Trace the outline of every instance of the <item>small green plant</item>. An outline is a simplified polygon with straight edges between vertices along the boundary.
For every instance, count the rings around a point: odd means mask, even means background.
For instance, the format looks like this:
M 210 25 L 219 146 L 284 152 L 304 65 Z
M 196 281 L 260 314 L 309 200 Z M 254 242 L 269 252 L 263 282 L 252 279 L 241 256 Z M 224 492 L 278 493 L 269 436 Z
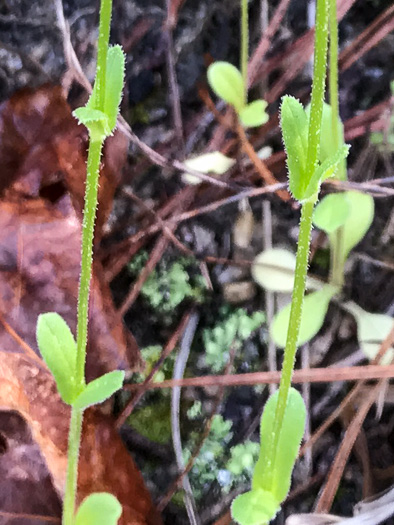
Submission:
M 309 278 L 307 282 L 307 288 L 316 290 L 305 297 L 299 335 L 298 344 L 302 345 L 312 339 L 319 331 L 323 324 L 330 303 L 333 298 L 347 311 L 353 315 L 358 325 L 359 342 L 367 357 L 372 360 L 378 351 L 379 344 L 388 334 L 388 327 L 392 322 L 392 318 L 382 314 L 370 314 L 352 303 L 342 304 L 341 293 L 345 278 L 345 264 L 350 252 L 363 238 L 371 225 L 374 215 L 374 201 L 371 195 L 355 191 L 346 191 L 325 196 L 317 205 L 314 211 L 313 224 L 326 233 L 330 244 L 330 271 L 328 283 L 324 285 Z M 338 38 L 336 4 L 335 0 L 330 0 L 329 12 L 330 28 L 330 104 L 323 104 L 319 158 L 321 165 L 345 148 L 343 126 L 338 113 Z M 252 272 L 256 282 L 268 290 L 278 292 L 290 292 L 295 268 L 295 259 L 293 253 L 275 248 L 261 253 L 256 257 Z M 278 347 L 285 347 L 287 329 L 289 322 L 291 304 L 289 304 L 276 315 L 270 328 L 271 336 Z M 370 325 L 371 316 L 379 316 L 378 325 L 385 328 L 379 332 L 370 328 L 376 340 L 373 345 L 365 344 L 365 338 L 360 335 L 365 333 L 365 327 Z M 344 158 L 339 163 L 334 177 L 342 181 L 347 179 L 346 162 Z M 310 106 L 307 110 L 307 118 L 310 119 Z
M 78 120 L 88 128 L 90 140 L 88 154 L 87 175 L 82 234 L 82 251 L 77 318 L 77 341 L 64 320 L 56 313 L 47 313 L 39 316 L 37 324 L 37 342 L 43 358 L 54 377 L 58 391 L 63 401 L 71 406 L 71 418 L 69 434 L 68 462 L 62 521 L 63 525 L 116 525 L 122 512 L 121 505 L 113 495 L 105 493 L 92 494 L 85 499 L 75 514 L 79 452 L 82 430 L 83 412 L 88 407 L 102 402 L 122 387 L 125 372 L 119 371 L 110 372 L 87 384 L 85 380 L 85 371 L 88 319 L 89 292 L 92 267 L 94 228 L 97 203 L 97 195 L 100 160 L 104 141 L 113 131 L 116 125 L 124 79 L 124 55 L 120 46 L 108 47 L 112 6 L 112 0 L 101 0 L 97 66 L 97 71 L 93 91 L 85 107 L 77 109 L 74 113 Z
M 301 204 L 301 217 L 294 277 L 294 283 L 279 391 L 268 399 L 261 420 L 261 445 L 259 458 L 255 468 L 251 490 L 235 499 L 232 506 L 232 517 L 242 525 L 260 525 L 269 523 L 276 515 L 290 488 L 292 472 L 304 430 L 306 411 L 304 403 L 299 393 L 291 387 L 291 383 L 301 324 L 314 207 L 317 201 L 321 183 L 327 178 L 333 176 L 348 153 L 348 146 L 343 145 L 330 151 L 326 158 L 322 159 L 319 153 L 320 146 L 328 41 L 328 28 L 329 0 L 317 0 L 315 34 L 314 70 L 310 111 L 309 116 L 299 101 L 289 96 L 283 97 L 281 108 L 281 127 L 286 152 L 290 192 Z
M 261 99 L 248 103 L 248 80 L 247 76 L 248 56 L 248 11 L 247 0 L 241 0 L 241 71 L 230 63 L 223 61 L 214 62 L 208 69 L 208 81 L 215 94 L 233 107 L 242 125 L 246 127 L 256 127 L 268 122 L 268 116 L 265 111 L 267 106 L 267 102 Z

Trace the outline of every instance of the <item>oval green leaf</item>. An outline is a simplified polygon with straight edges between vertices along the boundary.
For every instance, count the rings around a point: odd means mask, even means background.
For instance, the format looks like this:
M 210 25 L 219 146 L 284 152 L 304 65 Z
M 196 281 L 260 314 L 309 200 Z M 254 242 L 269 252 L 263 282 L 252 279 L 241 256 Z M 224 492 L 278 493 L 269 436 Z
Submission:
M 82 410 L 87 408 L 87 407 L 101 403 L 107 399 L 122 387 L 124 379 L 124 372 L 117 370 L 108 373 L 98 378 L 87 384 L 85 388 L 72 403 L 74 408 Z
M 376 356 L 382 343 L 390 333 L 394 323 L 394 319 L 388 315 L 371 313 L 364 310 L 356 304 L 352 302 L 348 302 L 342 306 L 353 315 L 357 324 L 357 335 L 360 346 L 367 358 L 372 361 Z M 394 355 L 394 350 L 388 350 L 381 362 L 382 365 L 390 364 Z
M 284 144 L 287 155 L 287 162 L 289 181 L 289 187 L 294 197 L 298 200 L 303 200 L 305 191 L 307 184 L 305 180 L 305 172 L 307 155 L 308 125 L 308 118 L 302 105 L 296 98 L 289 96 L 283 96 L 280 113 L 280 122 Z
M 75 520 L 75 525 L 117 525 L 119 519 L 122 513 L 122 508 L 116 497 L 111 494 L 103 492 L 104 493 L 93 493 L 84 499 L 77 512 Z
M 266 290 L 274 292 L 291 293 L 293 289 L 296 258 L 294 254 L 286 249 L 278 248 L 266 250 L 257 255 L 253 262 L 252 269 L 252 275 L 255 281 Z
M 276 501 L 281 504 L 287 496 L 291 483 L 291 476 L 305 429 L 306 409 L 302 397 L 297 390 L 291 387 L 289 394 L 282 427 L 275 456 L 274 463 L 271 456 L 272 440 L 274 436 L 274 427 L 275 415 L 278 399 L 278 391 L 269 398 L 265 406 L 261 420 L 260 435 L 261 444 L 260 455 L 254 471 L 252 486 L 253 491 L 260 489 L 271 493 Z
M 125 55 L 120 45 L 116 45 L 109 48 L 107 56 L 106 83 L 105 87 L 104 112 L 107 116 L 108 120 L 108 124 L 111 134 L 115 127 L 119 111 L 119 107 L 121 100 L 124 82 L 125 68 Z
M 362 240 L 372 223 L 374 215 L 374 201 L 372 196 L 368 194 L 355 191 L 348 191 L 346 194 L 346 198 L 349 208 L 349 214 L 343 226 L 343 238 L 342 242 L 343 246 L 343 260 L 345 261 L 350 251 Z
M 274 518 L 280 509 L 280 506 L 272 493 L 266 491 L 262 489 L 256 489 L 240 495 L 234 500 L 231 506 L 231 514 L 233 519 L 241 525 L 260 525 L 268 523 Z
M 248 104 L 241 109 L 238 114 L 241 122 L 245 127 L 256 127 L 260 126 L 264 124 L 268 121 L 269 116 L 265 111 L 267 106 L 267 102 L 263 100 L 257 100 L 249 104 Z
M 339 228 L 345 224 L 350 212 L 350 208 L 347 197 L 345 192 L 327 195 L 317 204 L 317 205 L 314 211 L 313 221 L 316 226 L 327 233 L 330 234 L 334 232 Z
M 244 105 L 244 101 L 245 91 L 242 76 L 239 70 L 229 62 L 219 61 L 209 66 L 207 73 L 208 81 L 212 89 L 216 95 L 235 108 L 238 113 Z
M 44 360 L 53 375 L 56 382 L 59 393 L 65 403 L 71 404 L 77 394 L 75 382 L 76 358 L 77 352 L 75 340 L 68 325 L 61 316 L 52 312 L 39 315 L 37 323 L 36 336 L 39 349 Z
M 298 342 L 299 346 L 311 340 L 318 332 L 322 326 L 328 309 L 329 303 L 332 298 L 338 291 L 336 287 L 329 285 L 325 285 L 322 289 L 314 292 L 306 296 L 304 300 Z M 291 303 L 286 306 L 276 315 L 270 328 L 270 333 L 273 340 L 278 347 L 285 348 L 289 322 Z

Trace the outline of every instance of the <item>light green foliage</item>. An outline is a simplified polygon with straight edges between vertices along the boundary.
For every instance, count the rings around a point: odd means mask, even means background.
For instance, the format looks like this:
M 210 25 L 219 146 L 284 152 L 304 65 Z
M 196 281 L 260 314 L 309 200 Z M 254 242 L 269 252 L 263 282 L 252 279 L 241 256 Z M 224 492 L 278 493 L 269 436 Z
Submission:
M 350 209 L 346 193 L 331 194 L 327 195 L 319 202 L 314 211 L 313 221 L 316 226 L 328 234 L 334 233 L 339 228 L 344 225 L 349 215 Z
M 162 352 L 162 346 L 158 345 L 151 345 L 141 349 L 141 355 L 145 362 L 145 368 L 143 373 L 137 374 L 136 382 L 140 382 L 144 381 L 151 371 L 153 367 L 159 358 Z M 174 361 L 173 354 L 167 357 L 159 370 L 155 374 L 153 378 L 153 382 L 160 382 L 169 377 L 169 374 L 172 369 Z
M 201 275 L 190 277 L 189 270 L 196 268 L 196 264 L 193 259 L 185 258 L 181 258 L 170 264 L 163 260 L 150 275 L 144 284 L 141 291 L 142 296 L 146 299 L 151 307 L 156 311 L 165 315 L 172 314 L 177 307 L 186 299 L 202 300 L 204 295 L 205 283 Z M 147 253 L 141 253 L 131 261 L 128 266 L 131 273 L 136 274 L 141 270 L 147 258 Z
M 234 107 L 238 113 L 244 105 L 244 85 L 241 73 L 236 67 L 229 63 L 224 61 L 218 61 L 209 66 L 207 74 L 209 83 L 212 89 L 218 97 Z
M 266 114 L 267 102 L 261 99 L 252 102 L 244 106 L 239 112 L 239 118 L 244 127 L 257 127 L 267 122 L 269 118 L 267 112 Z
M 87 384 L 85 388 L 72 403 L 74 408 L 83 410 L 90 406 L 102 403 L 122 387 L 125 375 L 123 371 L 116 370 L 103 375 Z
M 217 151 L 214 151 L 200 155 L 191 159 L 187 159 L 184 163 L 187 167 L 205 174 L 211 174 L 222 175 L 231 168 L 235 164 L 235 160 L 228 157 Z M 182 176 L 183 181 L 190 184 L 199 184 L 202 182 L 199 178 L 188 173 L 184 172 Z
M 287 155 L 287 163 L 289 175 L 289 188 L 295 199 L 301 202 L 309 199 L 318 193 L 322 181 L 334 175 L 340 164 L 348 154 L 349 148 L 346 144 L 333 152 L 329 152 L 330 156 L 326 158 L 320 163 L 317 164 L 313 173 L 307 173 L 308 142 L 309 119 L 301 103 L 293 97 L 289 96 L 282 97 L 281 112 L 281 126 L 284 143 Z
M 241 72 L 234 66 L 228 62 L 218 61 L 211 65 L 208 69 L 208 81 L 212 89 L 216 95 L 229 104 L 233 106 L 238 116 L 241 123 L 246 127 L 257 127 L 267 122 L 268 116 L 265 111 L 267 104 L 264 100 L 257 100 L 249 104 L 245 99 L 245 93 L 247 92 Z
M 275 457 L 272 457 L 272 441 L 274 437 L 275 414 L 277 407 L 279 391 L 270 397 L 265 406 L 261 421 L 260 435 L 261 439 L 260 455 L 255 467 L 251 491 L 236 498 L 232 506 L 232 514 L 234 519 L 242 525 L 256 525 L 267 523 L 273 519 L 287 495 L 290 488 L 292 471 L 297 457 L 300 444 L 304 433 L 306 414 L 305 406 L 302 398 L 296 390 L 291 387 L 289 394 L 284 417 L 277 446 Z
M 265 316 L 263 312 L 255 312 L 250 315 L 243 309 L 239 308 L 228 315 L 223 321 L 219 323 L 212 329 L 206 329 L 203 333 L 203 339 L 205 350 L 205 362 L 211 368 L 213 372 L 218 372 L 222 370 L 228 359 L 230 348 L 240 348 L 241 346 L 260 325 L 264 322 Z M 226 311 L 222 311 L 222 314 Z
M 206 439 L 194 463 L 190 473 L 190 478 L 193 489 L 193 493 L 197 499 L 202 497 L 207 489 L 213 482 L 218 481 L 226 489 L 231 482 L 231 478 L 222 477 L 224 467 L 223 458 L 232 437 L 231 429 L 232 425 L 231 421 L 225 420 L 219 415 L 215 415 L 213 419 L 210 433 Z M 187 447 L 184 450 L 184 459 L 186 463 L 189 460 L 201 437 L 201 432 L 199 428 L 199 431 L 191 434 Z
M 116 497 L 108 493 L 93 493 L 84 499 L 77 512 L 75 521 L 75 525 L 116 525 L 122 513 L 122 508 Z
M 134 410 L 128 421 L 131 427 L 135 429 L 139 433 L 154 442 L 162 444 L 168 443 L 171 437 L 170 408 L 169 398 L 164 397 L 150 404 Z
M 235 476 L 239 476 L 242 474 L 252 474 L 253 468 L 258 458 L 260 448 L 258 443 L 249 440 L 234 446 L 231 449 L 231 457 L 226 466 L 227 469 Z
M 382 343 L 389 334 L 393 326 L 394 319 L 388 315 L 382 314 L 375 314 L 367 312 L 353 302 L 349 302 L 343 305 L 344 308 L 353 315 L 357 323 L 357 331 L 358 341 L 364 353 L 368 359 L 373 360 L 376 356 Z M 394 350 L 388 350 L 381 362 L 381 364 L 390 364 L 394 355 Z
M 320 162 L 324 162 L 325 160 L 330 158 L 335 154 L 339 147 L 345 146 L 344 137 L 344 130 L 342 122 L 338 117 L 337 122 L 337 130 L 338 144 L 335 143 L 335 136 L 332 130 L 332 109 L 330 105 L 326 103 L 323 103 L 323 107 L 321 127 L 321 136 L 319 152 L 319 158 Z M 346 180 L 346 161 L 342 160 L 335 174 L 335 178 L 342 180 Z M 306 111 L 308 122 L 310 117 L 310 105 L 308 105 Z
M 96 142 L 101 142 L 112 133 L 115 127 L 121 99 L 124 81 L 125 57 L 121 46 L 117 45 L 108 49 L 104 101 L 103 106 L 98 108 L 97 85 L 94 86 L 92 93 L 85 107 L 78 108 L 73 113 L 80 123 L 85 125 L 89 132 L 91 141 Z
M 304 300 L 301 321 L 298 339 L 298 345 L 302 345 L 312 339 L 319 331 L 323 324 L 330 301 L 339 290 L 335 287 L 327 284 L 320 290 L 313 292 L 306 296 Z M 286 344 L 286 339 L 289 322 L 291 302 L 276 315 L 270 328 L 270 333 L 272 338 L 277 346 L 284 348 Z
M 56 313 L 50 313 L 40 314 L 37 323 L 37 341 L 42 357 L 53 375 L 60 395 L 65 403 L 71 404 L 80 391 L 77 389 L 75 376 L 76 370 L 76 360 L 77 352 L 76 343 L 69 327 L 62 317 Z

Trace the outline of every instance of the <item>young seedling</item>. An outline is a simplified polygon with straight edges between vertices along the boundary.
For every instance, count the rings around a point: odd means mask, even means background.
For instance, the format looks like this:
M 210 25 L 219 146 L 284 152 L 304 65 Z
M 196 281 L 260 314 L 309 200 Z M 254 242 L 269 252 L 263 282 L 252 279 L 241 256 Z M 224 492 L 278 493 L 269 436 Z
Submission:
M 286 151 L 290 191 L 301 204 L 301 218 L 295 269 L 293 293 L 279 391 L 268 400 L 261 420 L 261 436 L 262 444 L 253 479 L 252 490 L 240 496 L 233 502 L 232 511 L 233 518 L 242 525 L 259 525 L 266 524 L 274 518 L 286 496 L 290 487 L 291 475 L 297 455 L 304 429 L 306 409 L 301 396 L 291 386 L 295 358 L 298 342 L 304 297 L 314 206 L 317 200 L 321 182 L 334 174 L 348 152 L 348 146 L 341 147 L 321 162 L 319 160 L 320 137 L 323 108 L 328 39 L 328 0 L 318 0 L 316 12 L 314 69 L 310 115 L 309 120 L 307 114 L 300 102 L 289 96 L 283 97 L 281 108 L 281 128 Z
M 241 0 L 241 71 L 230 63 L 223 61 L 214 62 L 208 69 L 208 81 L 212 89 L 217 96 L 233 107 L 241 124 L 245 127 L 258 127 L 268 121 L 268 116 L 265 111 L 267 106 L 267 102 L 261 99 L 248 103 L 248 80 L 247 76 L 248 56 L 248 11 L 247 0 Z
M 47 313 L 39 316 L 37 324 L 37 341 L 42 356 L 52 373 L 56 382 L 58 391 L 63 401 L 71 406 L 71 417 L 69 435 L 68 462 L 62 521 L 63 525 L 115 525 L 122 512 L 120 504 L 113 495 L 105 493 L 93 494 L 86 498 L 75 514 L 75 505 L 77 486 L 78 462 L 82 428 L 83 412 L 88 407 L 102 402 L 122 387 L 125 372 L 119 371 L 110 372 L 87 384 L 85 380 L 85 369 L 88 321 L 89 293 L 92 269 L 93 244 L 100 160 L 104 141 L 115 129 L 124 81 L 124 55 L 120 46 L 108 47 L 112 5 L 112 0 L 101 0 L 97 66 L 97 71 L 93 91 L 85 107 L 77 109 L 74 114 L 79 121 L 87 127 L 90 139 L 88 155 L 85 203 L 83 216 L 81 268 L 78 299 L 77 324 L 77 341 L 66 323 L 58 313 Z

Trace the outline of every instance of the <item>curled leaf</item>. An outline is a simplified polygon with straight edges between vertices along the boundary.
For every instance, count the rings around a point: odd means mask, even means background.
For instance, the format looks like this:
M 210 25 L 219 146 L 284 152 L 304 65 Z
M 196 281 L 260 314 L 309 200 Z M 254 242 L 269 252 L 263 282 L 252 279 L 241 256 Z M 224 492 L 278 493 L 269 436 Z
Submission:
M 218 61 L 209 66 L 207 74 L 209 84 L 216 95 L 235 108 L 238 113 L 244 105 L 244 96 L 245 90 L 242 76 L 239 70 L 230 63 L 222 61 Z

